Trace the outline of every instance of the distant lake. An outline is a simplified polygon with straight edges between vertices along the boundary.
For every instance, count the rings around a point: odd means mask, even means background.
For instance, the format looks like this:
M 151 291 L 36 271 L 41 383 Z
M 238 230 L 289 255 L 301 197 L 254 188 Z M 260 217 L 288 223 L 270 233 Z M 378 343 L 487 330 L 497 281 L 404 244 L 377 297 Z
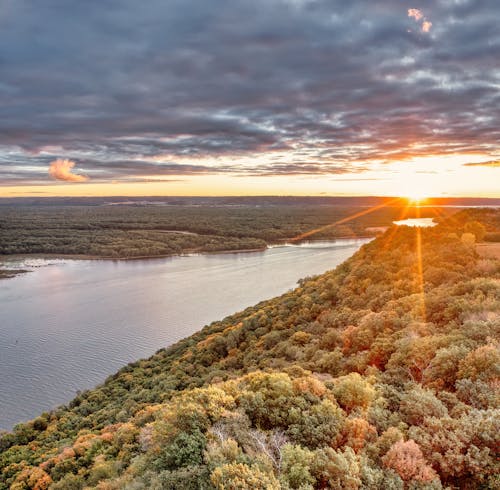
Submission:
M 431 227 L 436 226 L 437 223 L 433 222 L 433 218 L 415 218 L 413 219 L 408 219 L 397 221 L 392 222 L 398 226 L 403 225 L 414 227 Z
M 94 387 L 125 364 L 148 356 L 199 330 L 205 325 L 295 287 L 298 279 L 331 270 L 352 255 L 366 240 L 337 240 L 273 247 L 261 252 L 187 256 L 164 259 L 121 261 L 30 260 L 27 265 L 34 271 L 0 282 L 0 429 L 11 429 L 15 423 L 30 419 L 72 399 L 77 391 Z

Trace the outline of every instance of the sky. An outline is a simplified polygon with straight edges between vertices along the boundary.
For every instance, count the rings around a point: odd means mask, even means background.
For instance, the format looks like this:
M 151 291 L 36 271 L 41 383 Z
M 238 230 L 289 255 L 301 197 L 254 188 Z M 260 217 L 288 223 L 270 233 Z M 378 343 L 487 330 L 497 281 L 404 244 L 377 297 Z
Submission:
M 162 195 L 399 195 L 500 197 L 500 2 L 496 0 L 378 0 L 147 0 L 0 0 L 0 197 L 33 196 Z

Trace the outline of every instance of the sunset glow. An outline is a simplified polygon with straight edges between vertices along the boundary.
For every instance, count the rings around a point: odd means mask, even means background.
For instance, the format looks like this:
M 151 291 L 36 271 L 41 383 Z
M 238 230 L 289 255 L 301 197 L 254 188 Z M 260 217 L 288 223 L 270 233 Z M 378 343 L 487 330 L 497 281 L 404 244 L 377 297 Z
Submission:
M 0 0 L 0 378 L 0 490 L 240 489 L 499 489 L 498 415 L 500 284 L 500 0 L 363 0 L 103 0 Z
M 425 202 L 425 201 L 428 197 L 432 197 L 416 191 L 411 193 L 410 193 L 405 196 L 402 196 L 407 198 L 410 204 L 415 205 L 420 205 Z
M 35 2 L 26 10 L 13 3 L 2 14 L 1 45 L 2 77 L 0 88 L 0 197 L 38 196 L 181 195 L 301 195 L 458 196 L 500 197 L 498 162 L 500 158 L 498 97 L 499 73 L 490 55 L 500 42 L 495 23 L 498 7 L 477 5 L 464 16 L 462 2 L 395 6 L 390 2 L 343 2 L 259 1 L 252 7 L 238 0 L 224 6 L 194 0 L 190 8 L 169 1 L 145 8 L 128 0 L 116 8 L 98 2 L 74 15 L 73 1 L 54 12 Z M 473 55 L 467 50 L 474 38 Z

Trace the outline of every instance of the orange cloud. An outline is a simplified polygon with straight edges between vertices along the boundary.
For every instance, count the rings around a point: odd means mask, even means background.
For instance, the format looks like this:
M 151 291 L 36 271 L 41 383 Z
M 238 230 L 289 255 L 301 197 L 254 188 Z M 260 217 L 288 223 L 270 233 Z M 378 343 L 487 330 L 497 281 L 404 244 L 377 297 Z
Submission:
M 492 161 L 479 162 L 469 163 L 465 163 L 464 166 L 468 166 L 485 167 L 493 167 L 495 168 L 500 167 L 500 160 L 494 160 Z
M 409 10 L 408 8 L 408 17 L 412 17 L 413 18 L 417 21 L 421 20 L 423 17 L 423 13 L 418 9 L 414 8 L 410 8 Z
M 430 32 L 430 30 L 432 26 L 432 22 L 428 21 L 421 10 L 415 8 L 412 8 L 408 9 L 408 17 L 413 18 L 414 18 L 417 23 L 419 24 L 421 20 L 421 30 L 426 33 Z
M 427 33 L 428 32 L 429 32 L 432 26 L 432 22 L 425 20 L 422 25 L 422 31 Z
M 52 162 L 51 161 L 48 171 L 50 176 L 54 179 L 69 182 L 84 182 L 90 179 L 86 176 L 74 174 L 73 175 L 72 170 L 76 163 L 67 159 L 58 159 Z

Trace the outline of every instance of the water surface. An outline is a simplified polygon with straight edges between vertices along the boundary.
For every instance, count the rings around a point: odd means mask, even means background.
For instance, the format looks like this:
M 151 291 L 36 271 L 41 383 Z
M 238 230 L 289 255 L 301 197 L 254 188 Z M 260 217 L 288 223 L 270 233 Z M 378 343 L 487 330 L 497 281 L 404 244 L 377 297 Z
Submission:
M 436 226 L 437 223 L 433 222 L 433 218 L 413 218 L 411 219 L 406 219 L 392 222 L 394 223 L 394 224 L 399 226 L 404 225 L 414 227 L 431 227 Z
M 330 270 L 352 255 L 366 240 L 340 240 L 333 242 L 313 242 L 295 246 L 274 247 L 262 252 L 188 256 L 163 259 L 128 261 L 32 261 L 19 267 L 29 266 L 34 271 L 0 282 L 0 428 L 9 429 L 17 422 L 30 419 L 44 411 L 71 400 L 77 391 L 93 387 L 127 363 L 151 355 L 158 350 L 194 333 L 205 325 L 265 299 L 271 298 L 294 287 L 298 279 Z

